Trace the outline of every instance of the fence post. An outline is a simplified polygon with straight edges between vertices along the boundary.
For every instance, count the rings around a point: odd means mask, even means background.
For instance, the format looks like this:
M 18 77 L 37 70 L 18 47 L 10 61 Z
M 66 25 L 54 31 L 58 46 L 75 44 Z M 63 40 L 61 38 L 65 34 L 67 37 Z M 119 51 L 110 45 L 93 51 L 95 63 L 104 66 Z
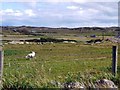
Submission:
M 2 80 L 3 68 L 3 53 L 4 52 L 0 51 L 0 90 L 2 86 Z
M 112 73 L 115 77 L 117 73 L 117 65 L 118 53 L 118 47 L 117 46 L 113 46 L 112 49 Z

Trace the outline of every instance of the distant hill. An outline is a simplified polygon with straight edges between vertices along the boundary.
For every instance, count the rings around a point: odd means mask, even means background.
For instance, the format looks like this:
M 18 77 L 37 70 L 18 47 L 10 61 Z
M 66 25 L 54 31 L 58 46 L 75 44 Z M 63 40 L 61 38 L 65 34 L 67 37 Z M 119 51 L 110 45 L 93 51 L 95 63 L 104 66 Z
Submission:
M 118 27 L 85 27 L 71 28 L 63 27 L 59 28 L 45 27 L 38 27 L 24 26 L 0 26 L 0 30 L 1 28 L 4 34 L 5 32 L 10 34 L 11 32 L 11 34 L 16 33 L 25 34 L 29 35 L 30 34 L 36 34 L 40 33 L 38 34 L 43 33 L 73 33 L 71 32 L 76 33 L 81 33 L 93 31 L 97 31 L 110 32 L 118 31 L 119 30 Z

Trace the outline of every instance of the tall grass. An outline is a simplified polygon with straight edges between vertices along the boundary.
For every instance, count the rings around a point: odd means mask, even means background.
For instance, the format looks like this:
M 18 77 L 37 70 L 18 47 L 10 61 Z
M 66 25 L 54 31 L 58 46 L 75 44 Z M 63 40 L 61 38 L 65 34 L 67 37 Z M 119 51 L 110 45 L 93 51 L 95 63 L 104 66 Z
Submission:
M 57 81 L 61 83 L 73 81 L 78 81 L 82 83 L 87 87 L 92 86 L 90 87 L 94 87 L 94 84 L 96 80 L 100 79 L 105 78 L 109 79 L 113 81 L 118 85 L 120 82 L 120 78 L 119 74 L 115 77 L 111 74 L 112 50 L 112 45 L 108 43 L 104 43 L 95 45 L 84 45 L 80 43 L 75 44 L 71 44 L 57 43 L 51 44 L 47 43 L 49 44 L 39 45 L 5 45 L 3 49 L 4 49 L 5 55 L 4 65 L 3 84 L 3 88 L 46 88 L 57 87 L 59 86 L 54 86 L 49 83 L 52 81 Z M 36 51 L 36 58 L 29 60 L 25 59 L 25 55 L 30 52 L 28 51 Z M 119 72 L 119 68 L 118 66 L 118 70 Z

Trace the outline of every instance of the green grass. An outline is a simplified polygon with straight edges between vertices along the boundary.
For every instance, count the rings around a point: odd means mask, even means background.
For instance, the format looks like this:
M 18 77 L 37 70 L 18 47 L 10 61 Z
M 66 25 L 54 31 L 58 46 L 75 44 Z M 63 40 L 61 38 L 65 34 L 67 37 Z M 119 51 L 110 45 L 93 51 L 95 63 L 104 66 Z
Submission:
M 56 80 L 62 82 L 74 80 L 86 82 L 87 84 L 87 80 L 91 79 L 94 83 L 94 81 L 104 77 L 113 80 L 118 84 L 120 80 L 119 78 L 120 76 L 114 77 L 111 75 L 111 71 L 112 55 L 112 44 L 110 43 L 105 43 L 93 45 L 86 45 L 79 43 L 75 44 L 71 44 L 57 43 L 51 44 L 47 43 L 49 44 L 39 45 L 5 45 L 3 49 L 4 49 L 4 55 L 5 53 L 4 62 L 4 67 L 3 82 L 4 88 L 11 87 L 27 87 L 31 88 L 38 87 L 52 87 L 52 86 L 48 84 L 51 80 Z M 29 60 L 25 59 L 25 57 L 30 51 L 34 51 L 38 53 L 36 53 L 36 58 L 34 59 Z M 88 77 L 92 76 L 91 77 L 91 78 Z
M 81 35 L 85 36 L 89 36 L 95 34 L 93 35 L 99 36 L 103 36 L 101 35 L 108 36 L 115 36 L 116 35 L 115 32 L 110 31 L 112 32 L 104 32 L 104 33 L 101 31 L 102 32 L 98 31 L 100 32 L 96 31 L 90 31 L 89 33 L 87 32 L 82 33 Z

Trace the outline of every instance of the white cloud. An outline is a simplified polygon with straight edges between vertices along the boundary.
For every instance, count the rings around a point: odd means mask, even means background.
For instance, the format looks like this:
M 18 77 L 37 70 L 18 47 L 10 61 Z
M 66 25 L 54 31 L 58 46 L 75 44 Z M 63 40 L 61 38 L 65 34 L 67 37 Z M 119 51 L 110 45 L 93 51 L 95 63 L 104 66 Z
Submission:
M 4 11 L 4 12 L 9 13 L 13 13 L 14 12 L 13 9 L 7 9 L 5 10 Z
M 34 14 L 33 11 L 34 10 L 28 9 L 24 11 L 26 12 L 25 13 L 29 16 L 36 16 L 35 12 Z
M 9 15 L 10 16 L 22 16 L 23 14 L 21 11 L 17 10 L 10 9 L 6 9 L 4 10 L 0 10 L 0 15 L 5 16 Z
M 32 9 L 27 9 L 23 11 L 10 9 L 6 9 L 4 10 L 0 10 L 0 16 L 1 14 L 4 18 L 4 16 L 9 16 L 7 15 L 12 16 L 22 16 L 26 14 L 27 15 L 31 17 L 33 16 L 37 16 L 36 15 L 33 11 Z
M 75 10 L 79 8 L 80 7 L 74 6 L 67 6 L 67 9 Z
M 0 10 L 0 16 L 4 15 L 3 14 L 3 10 Z
M 89 8 L 87 12 L 95 14 L 99 12 L 100 11 L 92 8 Z
M 83 15 L 84 13 L 84 11 L 82 10 L 75 12 L 79 15 Z
M 77 15 L 79 17 L 83 17 L 87 19 L 90 18 L 95 18 L 92 16 L 96 16 L 99 12 L 100 11 L 92 8 L 87 8 L 89 9 L 82 9 L 78 10 L 74 13 L 73 14 Z
M 24 14 L 22 12 L 18 11 L 17 11 L 13 14 L 16 16 L 22 16 Z
M 14 10 L 12 9 L 6 9 L 1 11 L 3 12 L 0 14 L 5 15 L 13 15 L 14 14 Z

